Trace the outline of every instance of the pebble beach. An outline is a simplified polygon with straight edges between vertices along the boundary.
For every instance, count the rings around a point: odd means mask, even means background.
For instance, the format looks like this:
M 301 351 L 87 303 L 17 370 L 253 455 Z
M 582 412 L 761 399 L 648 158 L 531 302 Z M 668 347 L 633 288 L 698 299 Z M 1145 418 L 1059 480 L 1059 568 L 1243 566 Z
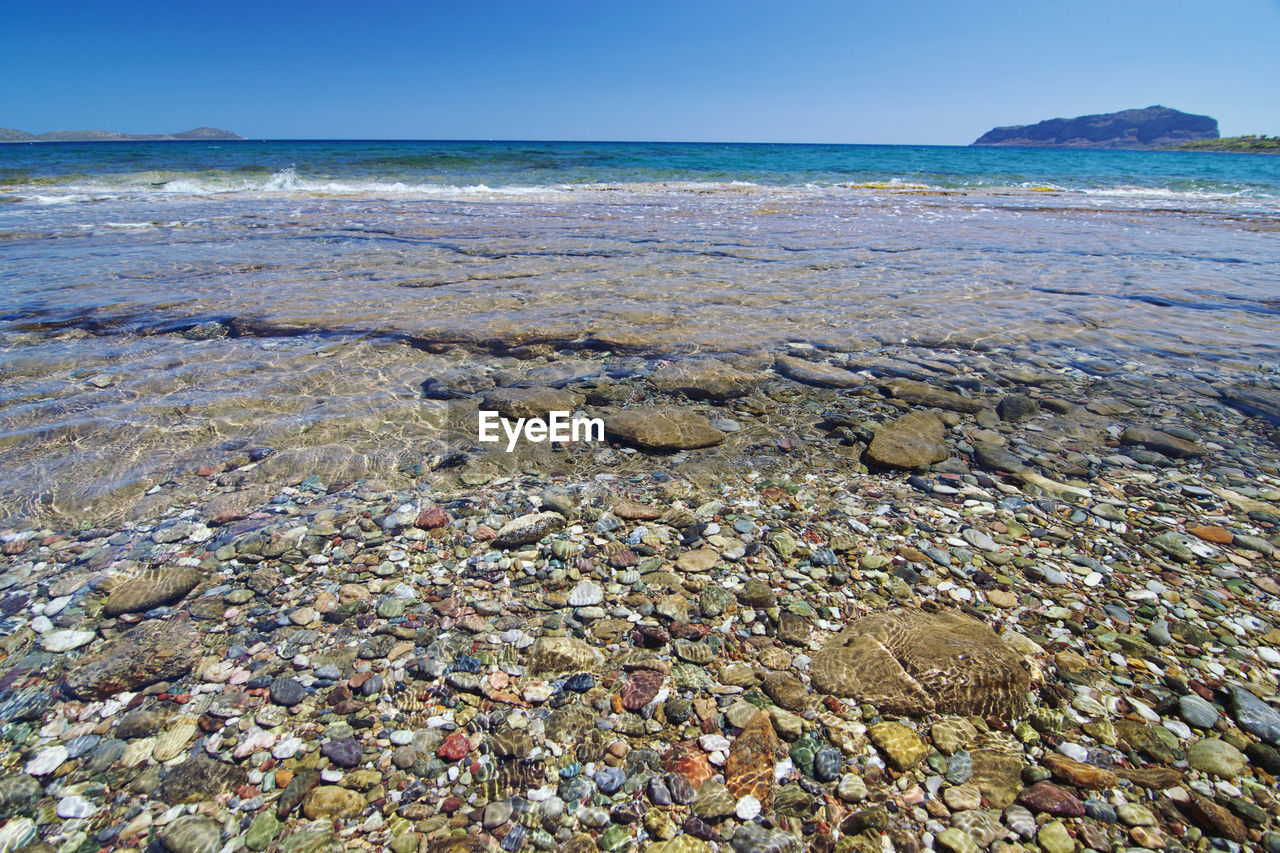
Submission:
M 305 471 L 261 501 L 240 485 L 249 454 L 208 462 L 198 498 L 122 527 L 17 527 L 3 531 L 2 850 L 571 851 L 1003 851 L 1280 849 L 1274 774 L 1280 773 L 1280 714 L 1272 703 L 1280 670 L 1277 392 L 1091 376 L 1017 351 L 906 351 L 869 359 L 800 348 L 776 357 L 665 360 L 642 380 L 514 384 L 489 392 L 488 404 L 514 415 L 560 406 L 605 415 L 608 443 L 552 447 L 500 477 L 465 459 L 429 486 L 397 491 L 370 479 L 334 489 Z M 553 354 L 525 360 L 544 377 L 565 362 Z
M 735 146 L 566 143 L 242 143 L 162 147 L 130 143 L 15 148 L 0 181 L 0 289 L 9 299 L 0 338 L 0 853 L 170 852 L 951 853 L 1280 850 L 1280 561 L 1280 373 L 1275 321 L 1280 183 L 1264 159 L 1154 152 L 1001 151 L 895 146 Z M 479 442 L 480 414 L 601 418 L 604 440 Z

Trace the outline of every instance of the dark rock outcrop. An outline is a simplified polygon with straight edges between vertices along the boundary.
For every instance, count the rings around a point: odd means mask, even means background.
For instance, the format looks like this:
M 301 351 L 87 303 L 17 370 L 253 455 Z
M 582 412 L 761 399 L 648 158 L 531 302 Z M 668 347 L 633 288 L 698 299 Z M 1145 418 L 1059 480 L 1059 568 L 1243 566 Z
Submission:
M 0 128 L 0 142 L 86 142 L 109 141 L 227 141 L 242 140 L 242 137 L 232 132 L 212 127 L 199 127 L 186 131 L 162 134 L 131 134 L 118 131 L 100 130 L 65 130 L 36 134 L 8 128 Z
M 1114 113 L 1050 119 L 1033 124 L 998 127 L 984 134 L 972 144 L 978 146 L 1053 147 L 1088 148 L 1162 148 L 1199 140 L 1219 138 L 1217 120 L 1208 116 L 1194 115 L 1158 105 L 1142 109 L 1131 109 Z

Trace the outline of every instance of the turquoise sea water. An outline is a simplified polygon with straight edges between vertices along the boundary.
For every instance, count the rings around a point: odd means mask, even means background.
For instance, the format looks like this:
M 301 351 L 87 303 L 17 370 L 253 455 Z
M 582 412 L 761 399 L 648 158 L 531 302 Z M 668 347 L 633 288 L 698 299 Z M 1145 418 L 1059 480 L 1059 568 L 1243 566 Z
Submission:
M 470 142 L 247 142 L 0 145 L 0 514 L 110 504 L 245 443 L 291 449 L 288 464 L 306 467 L 326 458 L 349 478 L 394 472 L 440 435 L 442 411 L 421 389 L 431 380 L 482 388 L 494 372 L 535 358 L 571 375 L 607 368 L 632 377 L 666 361 L 707 353 L 762 360 L 781 350 L 866 358 L 953 359 L 976 348 L 1047 369 L 1160 382 L 1280 382 L 1280 158 L 1232 154 L 869 146 Z
M 1105 151 L 916 146 L 644 143 L 336 141 L 248 141 L 231 143 L 120 143 L 12 145 L 0 146 L 0 185 L 75 188 L 103 192 L 127 190 L 180 192 L 275 191 L 342 188 L 348 191 L 486 186 L 491 188 L 665 182 L 748 182 L 768 186 L 910 183 L 942 188 L 1051 187 L 1074 191 L 1141 190 L 1170 193 L 1220 194 L 1263 199 L 1280 197 L 1280 158 L 1196 152 Z

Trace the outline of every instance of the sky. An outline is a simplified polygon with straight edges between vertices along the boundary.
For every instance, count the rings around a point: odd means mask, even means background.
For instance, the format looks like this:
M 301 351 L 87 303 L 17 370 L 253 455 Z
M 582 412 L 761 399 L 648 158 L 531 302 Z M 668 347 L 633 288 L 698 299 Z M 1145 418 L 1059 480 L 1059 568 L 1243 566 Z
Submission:
M 1280 133 L 1280 88 L 1273 73 L 1280 36 L 1280 0 L 1002 0 L 996 2 L 941 0 L 705 0 L 608 0 L 285 2 L 88 2 L 0 0 L 7 38 L 0 56 L 0 125 L 33 132 L 92 128 L 165 133 L 208 124 L 252 138 L 522 139 L 733 141 L 917 144 L 968 144 L 991 127 L 1159 104 L 1218 118 L 1222 134 Z

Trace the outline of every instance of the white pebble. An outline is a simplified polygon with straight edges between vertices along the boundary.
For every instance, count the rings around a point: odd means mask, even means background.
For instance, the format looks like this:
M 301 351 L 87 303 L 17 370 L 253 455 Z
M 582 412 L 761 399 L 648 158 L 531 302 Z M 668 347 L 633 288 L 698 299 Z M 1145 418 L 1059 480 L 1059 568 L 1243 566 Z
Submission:
M 41 644 L 44 649 L 51 652 L 64 652 L 78 648 L 92 641 L 97 633 L 90 631 L 59 630 L 44 634 L 41 639 Z
M 59 817 L 66 819 L 88 817 L 97 811 L 97 807 L 80 795 L 72 795 L 63 798 L 57 803 L 56 812 Z
M 295 756 L 303 748 L 304 744 L 302 740 L 295 736 L 289 736 L 277 743 L 272 750 L 272 756 L 278 760 L 286 760 Z
M 761 810 L 761 804 L 759 800 L 753 796 L 748 795 L 740 799 L 736 806 L 735 813 L 738 819 L 743 820 L 752 820 L 760 814 Z
M 721 734 L 712 733 L 703 735 L 699 738 L 699 744 L 703 750 L 709 752 L 726 750 L 730 748 L 730 741 Z
M 1058 746 L 1057 751 L 1061 754 L 1076 761 L 1085 762 L 1088 756 L 1088 752 L 1086 748 L 1075 743 L 1064 742 Z
M 26 773 L 33 776 L 42 776 L 53 772 L 68 759 L 68 749 L 60 744 L 40 750 L 28 763 L 25 768 Z

